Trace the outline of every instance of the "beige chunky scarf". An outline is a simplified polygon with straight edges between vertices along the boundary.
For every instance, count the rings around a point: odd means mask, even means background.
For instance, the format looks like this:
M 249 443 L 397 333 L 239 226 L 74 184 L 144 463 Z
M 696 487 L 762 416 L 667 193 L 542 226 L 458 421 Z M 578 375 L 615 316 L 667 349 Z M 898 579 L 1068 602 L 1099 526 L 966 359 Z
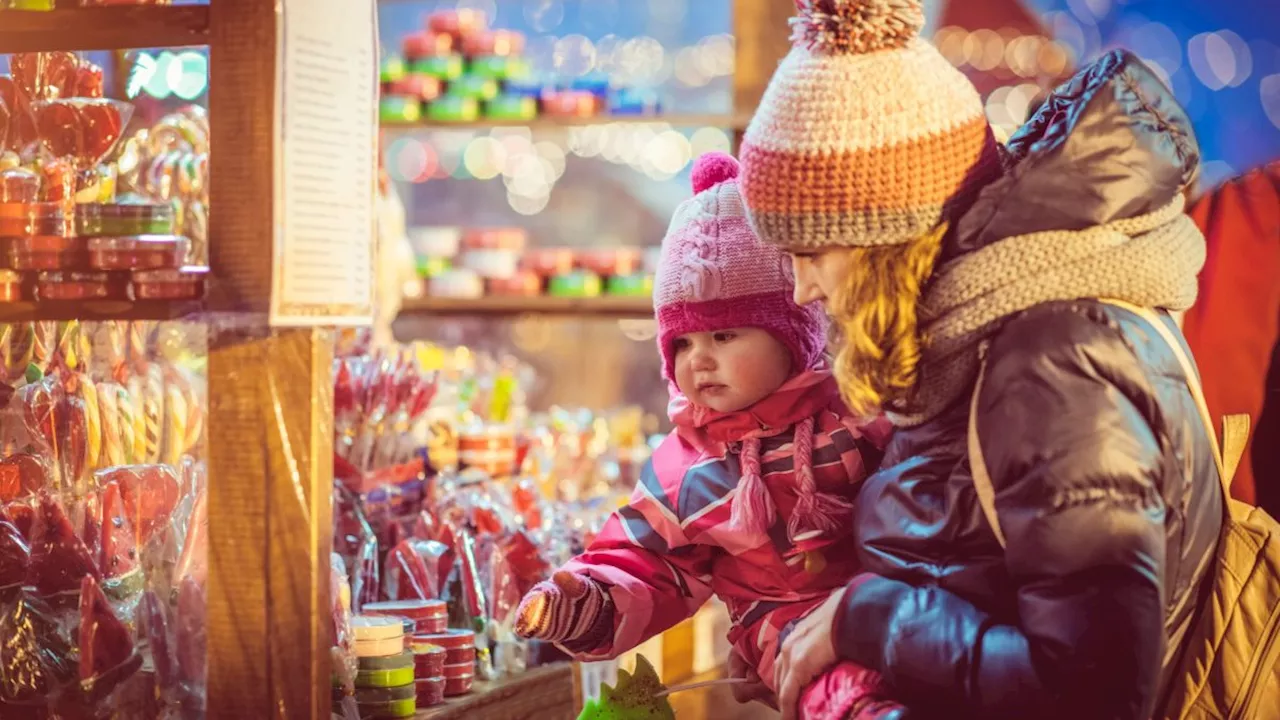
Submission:
M 919 313 L 925 344 L 913 406 L 906 412 L 888 414 L 896 425 L 915 426 L 937 415 L 971 390 L 978 364 L 978 347 L 1003 318 L 1045 302 L 1099 297 L 1119 299 L 1145 307 L 1185 310 L 1196 301 L 1197 275 L 1205 260 L 1205 240 L 1199 229 L 1184 212 L 1185 200 L 1180 194 L 1173 202 L 1149 214 L 1077 231 L 1048 231 L 1006 238 L 959 258 L 938 269 L 920 302 Z

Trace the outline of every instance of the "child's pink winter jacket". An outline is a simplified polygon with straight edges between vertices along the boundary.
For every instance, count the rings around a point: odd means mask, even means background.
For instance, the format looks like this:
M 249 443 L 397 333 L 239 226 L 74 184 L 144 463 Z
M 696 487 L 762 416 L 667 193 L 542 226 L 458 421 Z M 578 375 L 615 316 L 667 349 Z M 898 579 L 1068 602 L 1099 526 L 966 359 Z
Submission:
M 859 572 L 851 527 L 853 502 L 861 483 L 879 462 L 891 429 L 884 420 L 861 426 L 848 416 L 829 371 L 806 371 L 748 410 L 726 415 L 693 406 L 673 390 L 672 419 L 678 424 L 646 465 L 628 505 L 612 515 L 589 549 L 564 567 L 605 584 L 614 605 L 613 631 L 607 642 L 575 657 L 582 660 L 613 658 L 693 615 L 713 593 L 728 605 L 733 625 L 728 639 L 771 687 L 780 631 L 852 579 Z M 767 532 L 751 534 L 728 522 L 744 464 L 755 468 L 756 462 L 777 517 Z M 824 501 L 841 509 L 827 529 L 818 533 L 792 521 L 799 498 L 795 448 L 809 444 L 813 478 Z

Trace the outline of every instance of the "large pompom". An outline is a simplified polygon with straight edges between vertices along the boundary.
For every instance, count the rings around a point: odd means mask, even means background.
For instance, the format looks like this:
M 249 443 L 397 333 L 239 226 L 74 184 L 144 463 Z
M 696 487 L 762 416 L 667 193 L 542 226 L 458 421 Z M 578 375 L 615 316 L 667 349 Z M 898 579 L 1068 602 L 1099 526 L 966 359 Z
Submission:
M 695 162 L 691 174 L 692 189 L 696 194 L 723 182 L 738 177 L 740 167 L 738 161 L 730 155 L 720 152 L 710 152 L 699 157 Z
M 901 48 L 920 33 L 925 23 L 921 0 L 795 0 L 798 13 L 792 20 L 792 42 L 818 53 L 830 55 L 863 54 L 889 49 Z

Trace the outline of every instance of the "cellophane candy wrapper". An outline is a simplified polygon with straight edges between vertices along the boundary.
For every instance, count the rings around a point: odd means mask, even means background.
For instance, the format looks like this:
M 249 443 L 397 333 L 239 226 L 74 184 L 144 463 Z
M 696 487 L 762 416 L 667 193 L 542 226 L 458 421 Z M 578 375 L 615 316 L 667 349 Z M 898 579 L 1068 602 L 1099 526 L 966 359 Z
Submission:
M 200 364 L 185 323 L 63 321 L 0 324 L 0 587 L 0 631 L 0 718 L 58 720 L 197 718 L 203 714 L 206 676 L 205 585 L 207 574 L 207 516 L 203 465 L 191 456 L 202 444 L 204 406 Z
M 332 647 L 333 673 L 347 696 L 355 693 L 354 681 L 358 668 L 358 659 L 355 652 L 354 637 L 351 627 L 351 589 L 344 561 L 337 553 L 331 553 L 330 564 L 330 579 L 332 630 L 333 634 Z

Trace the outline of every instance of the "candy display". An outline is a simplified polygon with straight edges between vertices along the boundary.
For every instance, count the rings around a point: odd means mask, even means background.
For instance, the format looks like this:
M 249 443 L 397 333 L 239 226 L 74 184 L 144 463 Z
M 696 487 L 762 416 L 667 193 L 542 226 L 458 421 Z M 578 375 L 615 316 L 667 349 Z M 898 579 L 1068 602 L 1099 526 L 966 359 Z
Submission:
M 0 185 L 0 267 L 22 274 L 5 295 L 11 301 L 198 299 L 204 292 L 203 276 L 183 270 L 194 258 L 203 258 L 204 220 L 196 217 L 208 203 L 203 194 L 207 168 L 207 130 L 196 127 L 201 116 L 194 111 L 162 122 L 147 139 L 145 153 L 137 137 L 128 140 L 118 162 L 107 163 L 117 150 L 133 110 L 128 103 L 102 98 L 102 70 L 71 52 L 15 54 L 10 61 L 11 74 L 0 81 Z M 180 275 L 146 279 L 129 276 L 132 271 L 177 271 Z M 173 148 L 187 142 L 188 152 Z M 164 158 L 154 158 L 163 148 Z M 184 232 L 193 229 L 192 240 Z
M 471 300 L 484 295 L 528 297 L 542 295 L 582 298 L 595 297 L 603 294 L 626 297 L 646 297 L 652 294 L 652 270 L 644 265 L 646 255 L 641 249 L 632 247 L 577 249 L 561 247 L 529 247 L 527 235 L 521 228 L 481 228 L 464 230 L 446 227 L 424 227 L 411 230 L 411 241 L 417 254 L 419 273 L 424 279 L 427 296 Z
M 529 370 L 506 358 L 496 359 L 462 348 L 447 349 L 424 344 L 370 348 L 368 333 L 352 332 L 340 339 L 335 374 L 336 438 L 333 546 L 351 586 L 338 594 L 350 598 L 361 623 L 375 625 L 389 637 L 403 620 L 414 628 L 409 644 L 419 707 L 476 692 L 479 683 L 562 658 L 554 648 L 517 639 L 511 627 L 520 598 L 554 566 L 585 546 L 634 481 L 647 452 L 639 415 L 628 411 L 609 419 L 582 412 L 531 413 L 525 403 L 525 387 L 534 380 Z M 385 401 L 413 375 L 428 388 L 421 411 L 411 411 L 406 433 L 388 441 L 399 452 L 388 452 L 362 438 L 374 417 L 386 417 L 395 403 Z M 394 640 L 357 635 L 349 648 L 334 647 L 352 665 L 371 671 L 369 652 L 389 650 Z M 511 243 L 514 236 L 504 230 L 470 234 L 460 245 L 492 250 Z M 417 460 L 413 473 L 396 471 L 408 446 Z M 363 697 L 353 682 L 350 699 Z M 386 673 L 367 677 L 390 682 Z
M 527 122 L 541 115 L 573 119 L 589 118 L 605 114 L 627 116 L 660 114 L 662 106 L 652 92 L 635 88 L 611 86 L 607 77 L 591 75 L 566 82 L 535 76 L 523 54 L 526 43 L 523 33 L 490 27 L 485 12 L 471 8 L 431 12 L 422 30 L 405 36 L 398 55 L 384 57 L 381 67 L 382 96 L 380 117 L 384 124 L 415 124 L 423 117 L 433 122 L 445 124 L 473 122 L 483 118 L 495 121 Z
M 187 346 L 184 326 L 152 323 L 62 321 L 0 325 L 0 426 L 5 430 L 0 462 L 0 629 L 7 641 L 0 648 L 0 717 L 27 717 L 13 707 L 69 718 L 184 716 L 203 711 L 205 689 L 204 590 L 207 544 L 203 467 L 197 460 L 202 438 L 191 430 L 204 406 L 194 347 Z M 60 285 L 92 282 L 86 277 L 63 277 Z
M 124 141 L 117 160 L 119 198 L 114 206 L 108 204 L 100 213 L 106 226 L 101 231 L 87 230 L 82 233 L 114 236 L 147 235 L 182 235 L 190 240 L 188 251 L 181 264 L 200 265 L 207 263 L 209 188 L 209 119 L 206 111 L 200 106 L 188 106 L 163 117 L 152 126 L 138 131 Z M 124 227 L 115 229 L 115 220 L 122 220 Z

